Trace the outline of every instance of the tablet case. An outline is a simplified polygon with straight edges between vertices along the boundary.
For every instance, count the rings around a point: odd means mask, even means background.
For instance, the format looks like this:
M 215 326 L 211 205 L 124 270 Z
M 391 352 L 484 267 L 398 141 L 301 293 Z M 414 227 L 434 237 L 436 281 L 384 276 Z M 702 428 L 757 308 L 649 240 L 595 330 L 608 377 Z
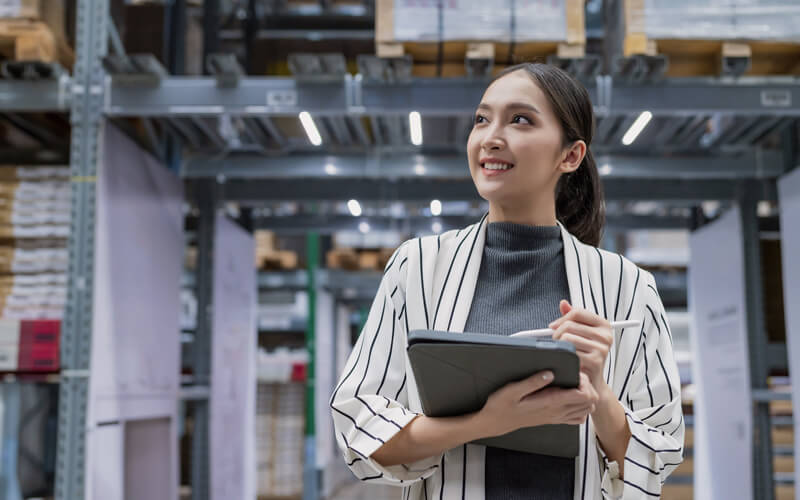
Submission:
M 535 338 L 512 338 L 495 335 L 418 330 L 410 332 L 407 350 L 412 370 L 418 387 L 424 414 L 431 417 L 457 416 L 480 410 L 493 392 L 508 383 L 520 380 L 540 371 L 551 370 L 554 374 L 554 381 L 549 385 L 566 388 L 578 387 L 579 380 L 579 360 L 573 344 L 563 341 Z M 576 457 L 579 453 L 578 425 L 557 424 L 523 428 L 504 435 L 475 441 L 476 444 L 527 452 L 563 457 Z

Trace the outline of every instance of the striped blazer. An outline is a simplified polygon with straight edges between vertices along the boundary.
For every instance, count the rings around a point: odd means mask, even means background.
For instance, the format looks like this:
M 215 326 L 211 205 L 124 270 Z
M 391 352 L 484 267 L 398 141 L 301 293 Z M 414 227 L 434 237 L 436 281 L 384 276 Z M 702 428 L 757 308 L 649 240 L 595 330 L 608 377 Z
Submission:
M 418 390 L 406 354 L 408 332 L 421 328 L 463 333 L 473 297 L 483 253 L 487 223 L 485 214 L 481 221 L 461 230 L 408 240 L 399 247 L 387 265 L 365 325 L 334 390 L 330 402 L 337 443 L 349 468 L 359 480 L 400 486 L 403 499 L 484 500 L 484 446 L 467 444 L 413 463 L 384 467 L 369 457 L 422 411 Z M 617 331 L 605 367 L 605 378 L 625 410 L 632 436 L 625 454 L 624 479 L 620 478 L 618 464 L 608 459 L 596 438 L 591 417 L 580 428 L 580 453 L 576 460 L 574 495 L 575 500 L 606 498 L 659 498 L 664 480 L 682 461 L 684 431 L 679 376 L 673 355 L 671 333 L 653 275 L 620 255 L 583 244 L 560 224 L 571 304 L 591 310 L 609 320 L 640 319 L 642 328 Z

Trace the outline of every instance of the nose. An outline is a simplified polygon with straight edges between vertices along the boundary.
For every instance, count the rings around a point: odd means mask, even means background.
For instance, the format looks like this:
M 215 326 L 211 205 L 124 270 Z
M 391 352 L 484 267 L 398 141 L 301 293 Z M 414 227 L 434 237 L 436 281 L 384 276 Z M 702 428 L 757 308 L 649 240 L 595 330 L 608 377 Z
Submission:
M 496 127 L 492 126 L 487 132 L 481 145 L 482 149 L 489 150 L 499 150 L 504 148 L 505 144 L 504 140 Z

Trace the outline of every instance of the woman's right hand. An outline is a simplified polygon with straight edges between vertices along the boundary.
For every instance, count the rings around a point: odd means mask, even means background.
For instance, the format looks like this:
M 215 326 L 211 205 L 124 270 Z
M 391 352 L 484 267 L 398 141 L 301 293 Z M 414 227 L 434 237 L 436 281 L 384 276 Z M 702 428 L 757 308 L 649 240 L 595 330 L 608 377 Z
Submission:
M 598 395 L 585 373 L 580 373 L 579 387 L 572 389 L 547 387 L 552 381 L 552 372 L 540 372 L 522 380 L 507 384 L 491 394 L 483 408 L 477 413 L 487 438 L 503 435 L 521 428 L 549 424 L 568 424 L 577 425 L 585 422 L 588 415 L 594 411 L 598 399 Z

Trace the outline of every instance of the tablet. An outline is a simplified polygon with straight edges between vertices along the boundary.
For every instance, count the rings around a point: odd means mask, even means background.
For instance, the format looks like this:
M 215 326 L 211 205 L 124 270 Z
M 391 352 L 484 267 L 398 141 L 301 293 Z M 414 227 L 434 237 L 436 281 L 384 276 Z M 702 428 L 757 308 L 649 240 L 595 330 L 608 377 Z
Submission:
M 555 377 L 550 385 L 565 388 L 576 388 L 579 383 L 579 361 L 574 345 L 568 342 L 541 338 L 512 338 L 496 335 L 469 333 L 455 333 L 417 329 L 409 334 L 407 352 L 418 389 L 424 414 L 431 417 L 457 416 L 480 410 L 493 392 L 508 383 L 521 380 L 540 371 L 551 370 Z M 520 451 L 563 457 L 576 457 L 579 453 L 578 426 L 562 424 L 522 428 L 505 435 L 479 440 L 473 443 Z

